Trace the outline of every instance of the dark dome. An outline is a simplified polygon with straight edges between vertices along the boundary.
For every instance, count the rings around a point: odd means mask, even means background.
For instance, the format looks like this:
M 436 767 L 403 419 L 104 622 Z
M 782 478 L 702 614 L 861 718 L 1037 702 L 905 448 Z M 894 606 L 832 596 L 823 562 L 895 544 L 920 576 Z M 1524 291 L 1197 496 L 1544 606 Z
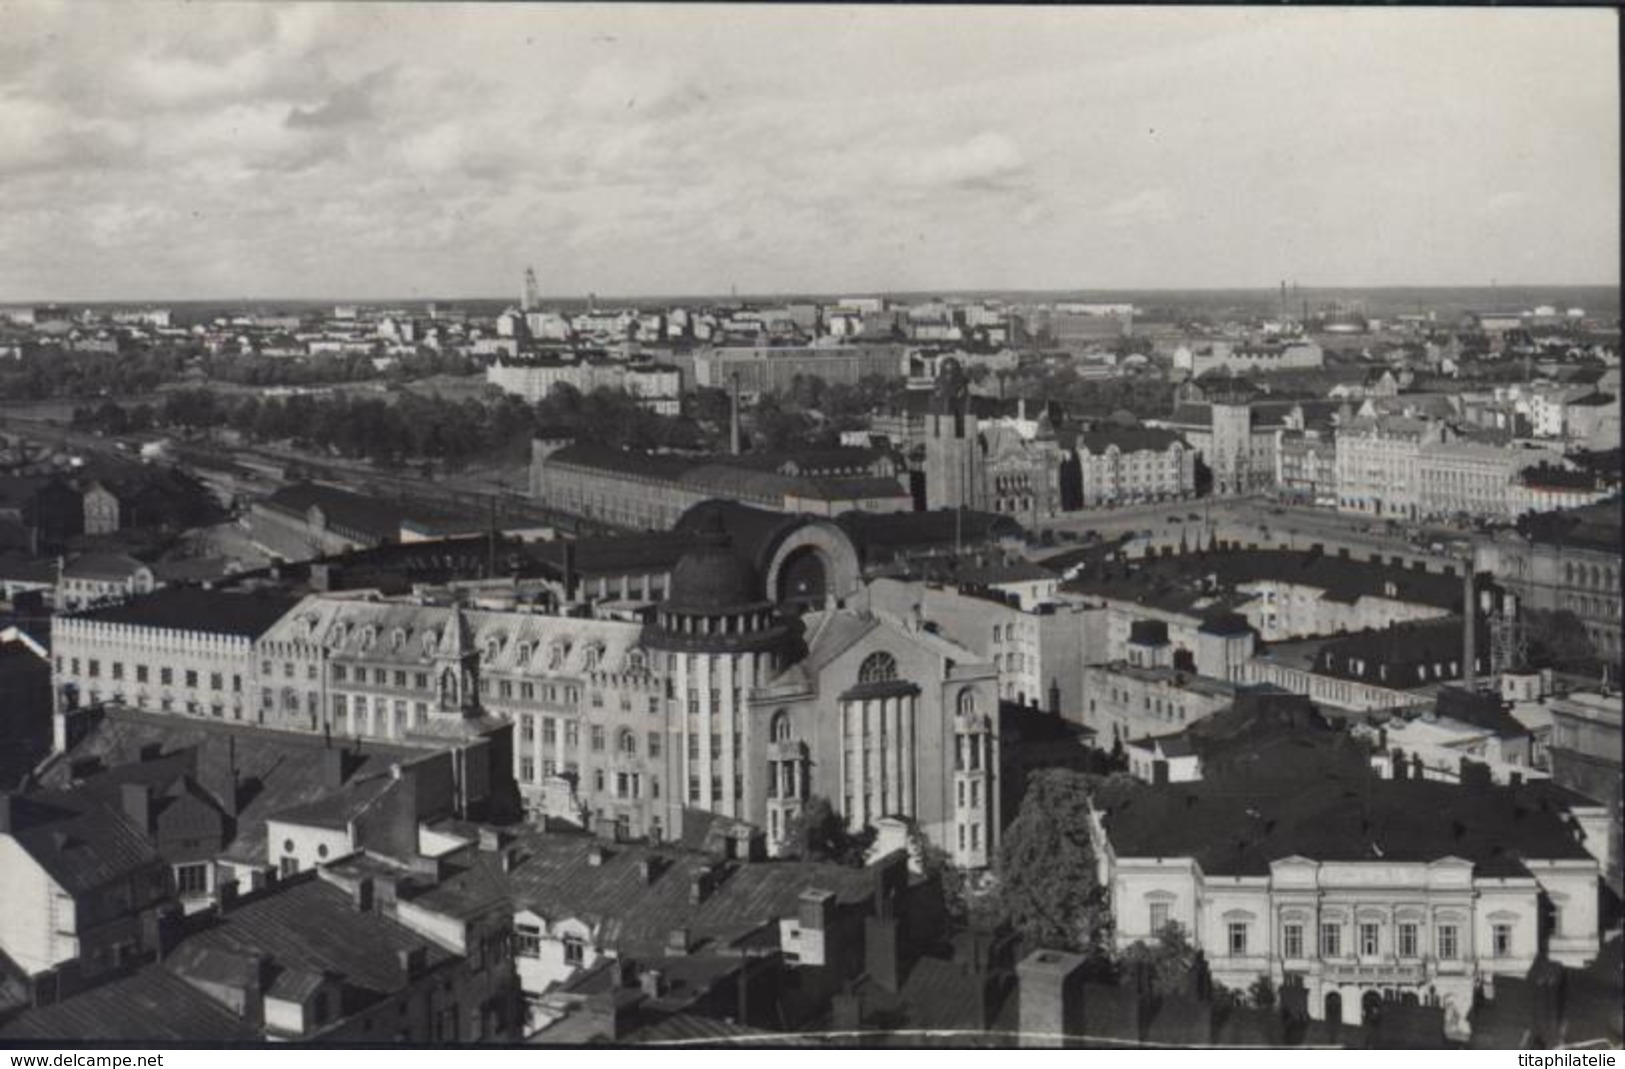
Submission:
M 718 545 L 707 545 L 690 550 L 680 559 L 672 572 L 667 600 L 668 606 L 681 611 L 722 612 L 760 604 L 763 600 L 755 571 L 728 548 Z

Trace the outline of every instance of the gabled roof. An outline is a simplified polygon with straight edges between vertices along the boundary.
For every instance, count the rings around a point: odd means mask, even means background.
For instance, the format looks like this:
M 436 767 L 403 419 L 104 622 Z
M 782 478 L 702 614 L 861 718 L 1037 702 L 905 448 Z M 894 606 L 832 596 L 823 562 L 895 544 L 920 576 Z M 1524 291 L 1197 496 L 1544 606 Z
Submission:
M 168 1042 L 215 1045 L 258 1040 L 258 1032 L 236 1015 L 169 970 L 153 964 L 130 975 L 91 987 L 53 1004 L 28 1009 L 0 1025 L 0 1040 L 23 1041 L 55 1040 L 76 1043 L 89 1041 Z
M 97 799 L 76 792 L 42 793 L 12 797 L 12 838 L 68 894 L 78 896 L 164 863 L 145 835 L 122 814 L 103 805 Z
M 62 578 L 75 578 L 122 581 L 128 579 L 147 567 L 142 562 L 125 554 L 113 553 L 87 553 L 65 563 L 62 569 Z
M 73 768 L 87 763 L 110 769 L 108 783 L 118 783 L 134 777 L 173 774 L 180 750 L 195 749 L 190 774 L 216 797 L 235 766 L 241 790 L 234 837 L 222 850 L 221 857 L 262 865 L 266 860 L 265 822 L 271 814 L 326 797 L 333 791 L 324 784 L 323 754 L 328 748 L 322 736 L 275 731 L 249 725 L 110 707 L 66 753 L 53 759 L 39 774 L 45 788 L 65 789 L 74 786 Z M 391 764 L 421 756 L 423 751 L 370 740 L 349 761 L 349 778 L 372 777 L 387 771 Z M 143 751 L 156 747 L 164 756 L 143 758 Z M 150 763 L 158 770 L 149 774 L 144 767 Z
M 774 861 L 717 865 L 713 858 L 671 846 L 655 847 L 642 844 L 607 844 L 590 836 L 549 834 L 527 829 L 518 841 L 513 866 L 504 874 L 489 854 L 479 853 L 468 866 L 412 900 L 427 909 L 457 913 L 492 880 L 505 887 L 515 911 L 528 910 L 552 922 L 574 917 L 594 928 L 599 942 L 624 952 L 661 954 L 672 930 L 686 927 L 694 944 L 726 945 L 766 925 L 796 914 L 801 893 L 810 888 L 832 891 L 841 902 L 858 902 L 872 895 L 874 876 L 869 870 L 816 862 Z M 696 872 L 712 869 L 715 889 L 698 905 L 691 900 L 691 878 Z M 653 878 L 646 883 L 639 862 L 653 861 Z M 589 853 L 602 851 L 601 864 L 590 864 Z

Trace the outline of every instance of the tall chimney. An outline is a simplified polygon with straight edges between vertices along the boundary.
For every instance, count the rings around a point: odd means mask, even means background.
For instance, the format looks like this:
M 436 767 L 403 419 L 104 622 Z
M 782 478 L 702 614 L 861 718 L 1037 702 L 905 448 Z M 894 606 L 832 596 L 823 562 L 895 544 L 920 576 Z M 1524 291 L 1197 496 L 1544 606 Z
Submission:
M 739 399 L 739 374 L 735 372 L 730 375 L 730 454 L 737 456 L 741 453 Z
M 1464 641 L 1462 682 L 1465 690 L 1470 691 L 1475 690 L 1476 678 L 1475 664 L 1476 652 L 1476 599 L 1474 587 L 1474 566 L 1470 560 L 1464 570 Z

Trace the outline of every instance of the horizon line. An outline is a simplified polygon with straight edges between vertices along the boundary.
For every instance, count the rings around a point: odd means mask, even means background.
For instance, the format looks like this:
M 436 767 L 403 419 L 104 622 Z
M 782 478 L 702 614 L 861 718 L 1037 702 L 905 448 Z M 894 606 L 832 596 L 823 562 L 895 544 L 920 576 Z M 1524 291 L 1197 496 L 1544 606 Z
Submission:
M 1047 295 L 1068 294 L 1174 294 L 1279 293 L 1279 283 L 1264 285 L 1208 286 L 1027 287 L 974 287 L 931 289 L 776 290 L 733 293 L 583 293 L 568 295 L 537 295 L 538 304 L 580 303 L 588 300 L 636 302 L 687 300 L 692 301 L 743 301 L 790 298 L 831 299 L 871 297 L 955 297 L 1015 294 Z M 511 299 L 506 295 L 468 294 L 371 297 L 333 296 L 260 296 L 240 295 L 74 298 L 0 298 L 0 307 L 36 306 L 256 303 L 322 303 L 368 305 L 418 303 L 497 302 Z M 1302 285 L 1287 283 L 1298 294 L 1344 290 L 1376 292 L 1444 290 L 1621 289 L 1620 282 L 1497 282 L 1489 283 L 1354 283 Z

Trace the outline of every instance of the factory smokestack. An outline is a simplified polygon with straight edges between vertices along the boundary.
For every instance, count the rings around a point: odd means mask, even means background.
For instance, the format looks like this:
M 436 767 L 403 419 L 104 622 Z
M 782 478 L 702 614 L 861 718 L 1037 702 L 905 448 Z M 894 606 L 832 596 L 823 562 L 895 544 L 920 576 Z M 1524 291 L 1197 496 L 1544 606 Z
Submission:
M 1464 568 L 1464 642 L 1462 680 L 1464 688 L 1470 691 L 1476 688 L 1476 601 L 1474 585 L 1474 563 L 1469 559 Z
M 737 456 L 741 451 L 739 385 L 739 376 L 737 372 L 730 375 L 730 454 Z

